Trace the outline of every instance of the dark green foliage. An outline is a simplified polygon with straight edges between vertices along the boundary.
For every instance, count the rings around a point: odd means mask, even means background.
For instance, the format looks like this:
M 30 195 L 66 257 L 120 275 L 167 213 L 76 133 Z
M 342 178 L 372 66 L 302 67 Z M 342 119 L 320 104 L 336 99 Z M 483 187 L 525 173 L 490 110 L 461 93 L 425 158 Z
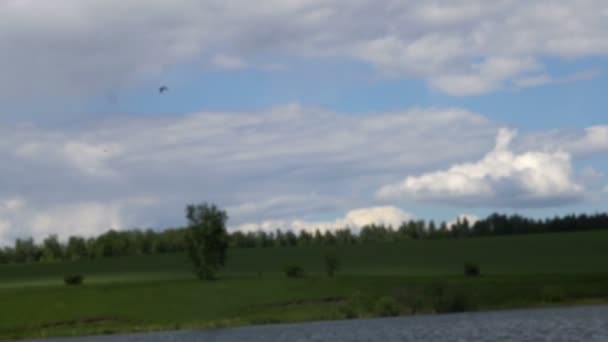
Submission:
M 284 271 L 285 275 L 289 278 L 300 278 L 304 277 L 304 271 L 302 267 L 297 265 L 288 265 L 284 267 Z
M 84 238 L 73 236 L 69 238 L 65 253 L 66 259 L 71 260 L 77 260 L 86 259 L 88 256 L 88 252 L 86 242 Z
M 80 285 L 82 284 L 84 280 L 84 276 L 83 275 L 73 274 L 71 275 L 65 275 L 64 278 L 64 283 L 67 285 L 71 286 L 76 285 Z
M 63 246 L 59 243 L 57 235 L 52 235 L 48 237 L 43 241 L 42 253 L 42 257 L 44 261 L 58 261 L 63 259 L 64 253 Z
M 424 306 L 427 299 L 422 291 L 416 288 L 407 288 L 398 291 L 395 297 L 398 302 L 401 303 L 409 309 L 409 313 L 413 315 L 418 313 Z
M 379 316 L 383 317 L 392 316 L 396 316 L 400 313 L 398 304 L 394 298 L 387 296 L 383 296 L 377 300 L 374 306 L 374 313 Z
M 345 302 L 347 303 L 343 303 L 338 306 L 338 312 L 343 318 L 347 319 L 351 319 L 358 318 L 359 316 L 356 307 L 350 302 Z
M 205 279 L 209 280 L 215 278 L 215 274 L 226 261 L 226 251 L 228 247 L 228 236 L 225 225 L 228 217 L 225 211 L 219 209 L 214 205 L 204 203 L 197 205 L 188 205 L 186 209 L 186 216 L 189 224 L 187 242 L 188 254 L 193 265 L 195 272 L 200 279 Z
M 331 253 L 326 253 L 324 257 L 324 260 L 326 272 L 329 277 L 333 277 L 338 270 L 339 270 L 340 264 L 339 260 L 335 254 Z
M 466 262 L 464 265 L 464 275 L 468 277 L 475 277 L 480 276 L 480 269 L 479 265 L 471 262 Z
M 565 292 L 562 287 L 549 285 L 550 286 L 544 286 L 541 290 L 541 296 L 543 301 L 553 303 L 561 302 L 565 300 L 566 296 Z
M 17 239 L 15 244 L 13 262 L 35 262 L 40 260 L 42 255 L 42 251 L 40 247 L 36 246 L 32 238 L 23 240 L 21 239 Z
M 318 229 L 313 233 L 301 231 L 297 234 L 290 231 L 283 232 L 279 226 L 275 232 L 236 232 L 226 235 L 226 240 L 231 247 L 247 248 L 262 247 L 323 246 L 338 246 L 424 239 L 463 238 L 538 233 L 577 232 L 608 229 L 608 213 L 600 213 L 592 215 L 571 215 L 543 220 L 535 220 L 516 215 L 493 214 L 482 220 L 472 223 L 464 219 L 460 220 L 449 229 L 444 221 L 438 226 L 432 220 L 427 223 L 422 220 L 403 222 L 396 230 L 389 226 L 374 224 L 363 226 L 359 234 L 353 234 L 347 227 L 331 232 L 321 233 Z M 56 236 L 50 236 L 37 246 L 31 238 L 15 240 L 15 246 L 3 248 L 0 252 L 0 264 L 66 260 L 92 259 L 145 254 L 158 254 L 188 251 L 188 227 L 165 229 L 161 231 L 145 230 L 109 231 L 95 238 L 70 237 L 67 244 L 59 242 Z
M 476 306 L 474 298 L 470 290 L 463 287 L 459 287 L 449 286 L 444 283 L 434 283 L 429 288 L 428 295 L 432 304 L 432 306 L 435 312 L 440 313 L 461 312 L 475 310 Z

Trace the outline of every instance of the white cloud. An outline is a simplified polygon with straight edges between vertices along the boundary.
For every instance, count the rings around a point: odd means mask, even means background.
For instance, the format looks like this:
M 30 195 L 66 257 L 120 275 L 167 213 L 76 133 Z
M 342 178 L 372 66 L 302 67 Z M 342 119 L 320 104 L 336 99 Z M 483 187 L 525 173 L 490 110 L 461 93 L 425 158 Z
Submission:
M 412 215 L 398 208 L 390 206 L 378 207 L 362 208 L 349 211 L 344 218 L 340 218 L 333 221 L 315 221 L 293 220 L 270 220 L 254 223 L 247 223 L 231 227 L 230 230 L 251 231 L 272 231 L 279 229 L 286 231 L 288 230 L 296 232 L 303 231 L 313 232 L 317 229 L 322 232 L 348 228 L 355 233 L 364 226 L 370 224 L 380 224 L 389 225 L 396 228 L 402 223 L 413 219 Z
M 243 69 L 247 67 L 247 63 L 237 57 L 220 54 L 215 56 L 212 60 L 212 64 L 221 69 L 228 70 L 238 70 Z
M 210 201 L 228 209 L 230 225 L 235 226 L 247 222 L 262 222 L 268 218 L 291 221 L 294 217 L 308 223 L 320 216 L 326 217 L 355 208 L 373 207 L 380 203 L 371 196 L 379 188 L 409 174 L 422 174 L 418 183 L 432 170 L 443 169 L 456 164 L 454 168 L 444 172 L 449 178 L 432 176 L 427 187 L 413 198 L 462 204 L 479 203 L 497 207 L 522 203 L 538 206 L 564 203 L 568 200 L 581 200 L 584 192 L 573 179 L 585 173 L 571 175 L 569 156 L 576 148 L 602 152 L 603 128 L 597 127 L 568 133 L 577 139 L 564 139 L 561 133 L 543 135 L 531 134 L 510 144 L 510 136 L 504 132 L 497 148 L 484 158 L 488 147 L 496 138 L 497 125 L 477 114 L 454 108 L 416 108 L 402 111 L 367 114 L 339 113 L 296 105 L 285 105 L 255 112 L 208 112 L 163 118 L 114 118 L 82 127 L 2 126 L 0 146 L 0 184 L 3 192 L 23 201 L 22 205 L 37 213 L 48 212 L 60 218 L 66 211 L 59 208 L 84 206 L 106 227 L 116 221 L 130 226 L 164 227 L 184 224 L 183 208 L 189 202 Z M 13 236 L 29 234 L 31 213 L 20 210 L 9 220 L 6 212 L 1 219 L 12 224 Z M 125 198 L 159 198 L 159 203 L 137 206 L 130 217 L 123 217 L 128 210 L 113 206 Z M 41 218 L 38 225 L 40 232 L 50 231 L 55 223 L 62 230 L 61 219 L 47 220 Z M 103 206 L 108 219 L 104 221 L 99 209 L 91 204 Z M 567 148 L 551 145 L 549 141 L 571 144 Z M 462 164 L 463 160 L 480 160 L 476 163 Z M 431 194 L 432 186 L 439 187 L 440 191 Z M 538 145 L 531 144 L 530 136 Z
M 455 108 L 417 108 L 402 111 L 355 115 L 293 105 L 285 105 L 255 112 L 207 112 L 163 118 L 130 118 L 116 117 L 82 127 L 49 128 L 33 125 L 0 127 L 0 159 L 4 161 L 0 173 L 4 193 L 18 195 L 38 212 L 48 212 L 54 217 L 64 217 L 67 210 L 80 204 L 103 226 L 120 223 L 139 226 L 165 227 L 184 224 L 184 204 L 210 200 L 228 210 L 231 225 L 262 221 L 267 218 L 282 220 L 296 217 L 308 221 L 320 215 L 327 216 L 353 208 L 375 206 L 369 194 L 404 170 L 423 170 L 432 165 L 447 165 L 456 161 L 482 156 L 486 145 L 494 139 L 496 125 L 478 114 Z M 132 218 L 125 219 L 116 203 L 131 197 L 150 197 L 162 199 L 162 204 L 150 205 L 134 212 Z M 58 232 L 65 228 L 60 219 L 43 219 L 37 221 L 38 232 L 48 232 L 56 223 Z M 30 231 L 22 230 L 14 234 L 28 235 Z M 90 203 L 103 206 L 106 214 Z M 31 227 L 31 222 L 24 222 L 23 227 Z M 87 223 L 94 230 L 99 226 Z M 81 226 L 83 232 L 93 231 Z
M 554 130 L 534 133 L 525 137 L 517 147 L 519 149 L 527 149 L 531 148 L 540 149 L 547 152 L 564 151 L 577 158 L 587 157 L 591 155 L 608 153 L 608 125 L 598 125 L 580 129 L 572 129 Z
M 379 7 L 374 0 L 345 1 L 333 0 L 259 1 L 253 10 L 248 1 L 180 0 L 170 3 L 158 0 L 135 0 L 126 2 L 117 0 L 55 0 L 51 6 L 35 1 L 0 1 L 0 49 L 3 53 L 1 94 L 6 100 L 16 96 L 22 99 L 47 95 L 89 95 L 112 90 L 148 79 L 176 65 L 200 61 L 214 61 L 220 54 L 219 64 L 232 68 L 246 67 L 243 61 L 257 60 L 261 66 L 276 63 L 275 56 L 289 57 L 353 59 L 371 64 L 383 73 L 395 77 L 420 78 L 440 90 L 457 95 L 487 92 L 526 78 L 546 57 L 566 59 L 608 55 L 608 29 L 605 24 L 606 2 L 602 0 L 569 1 L 565 0 L 528 2 L 475 0 L 422 2 L 390 1 Z M 535 82 L 518 81 L 531 86 Z
M 512 79 L 516 76 L 523 74 L 530 71 L 535 71 L 539 69 L 539 64 L 530 58 L 524 59 L 502 58 L 490 58 L 482 63 L 472 65 L 469 69 L 461 73 L 451 74 L 449 73 L 435 77 L 431 82 L 433 86 L 451 95 L 471 95 L 489 92 L 503 86 L 505 82 Z
M 0 213 L 7 212 L 14 212 L 18 211 L 25 206 L 25 202 L 23 199 L 19 198 L 15 197 L 17 198 L 11 198 L 1 201 L 0 202 Z
M 602 152 L 608 151 L 608 125 L 606 126 L 596 126 L 590 127 L 585 129 L 585 133 L 580 139 L 572 141 L 569 145 L 565 145 L 572 153 L 579 154 L 594 153 L 592 152 L 604 151 Z
M 81 141 L 50 141 L 40 142 L 36 141 L 32 142 L 26 142 L 18 146 L 15 152 L 16 156 L 38 161 L 54 161 L 67 163 L 85 174 L 96 176 L 110 176 L 114 174 L 105 164 L 110 159 L 120 154 L 121 148 L 117 143 L 99 143 L 93 144 Z
M 134 219 L 134 212 L 157 204 L 157 199 L 141 197 L 143 198 L 130 198 L 109 203 L 93 202 L 66 203 L 42 207 L 28 203 L 21 199 L 11 199 L 3 201 L 5 207 L 0 207 L 0 246 L 14 243 L 15 238 L 33 237 L 37 242 L 52 234 L 57 234 L 62 241 L 73 235 L 79 235 L 87 237 L 95 236 L 110 229 L 120 230 L 127 228 L 132 228 L 138 219 L 141 223 L 141 218 Z
M 475 163 L 457 164 L 444 171 L 431 172 L 418 176 L 408 176 L 404 181 L 382 187 L 377 193 L 378 197 L 384 199 L 410 199 L 482 206 L 500 205 L 513 207 L 548 206 L 580 200 L 584 194 L 584 188 L 573 179 L 570 156 L 563 152 L 541 152 L 531 151 L 519 154 L 512 153 L 509 146 L 516 133 L 506 129 L 501 129 L 496 140 L 496 147 L 483 158 Z
M 591 69 L 593 70 L 580 71 L 564 76 L 560 77 L 556 77 L 545 74 L 526 76 L 514 80 L 514 85 L 521 87 L 530 87 L 543 85 L 548 84 L 563 84 L 575 82 L 583 80 L 590 80 L 601 76 L 602 72 L 598 69 Z
M 451 229 L 453 225 L 454 225 L 459 222 L 463 223 L 465 219 L 466 219 L 470 227 L 480 220 L 480 217 L 477 216 L 472 214 L 460 214 L 454 219 L 446 223 L 448 229 Z

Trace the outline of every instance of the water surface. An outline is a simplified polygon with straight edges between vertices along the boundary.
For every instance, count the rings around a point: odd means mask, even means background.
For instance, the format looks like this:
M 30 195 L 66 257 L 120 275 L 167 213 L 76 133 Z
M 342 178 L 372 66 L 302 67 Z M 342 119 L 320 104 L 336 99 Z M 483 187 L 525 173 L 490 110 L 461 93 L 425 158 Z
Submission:
M 608 341 L 608 306 L 588 306 L 584 307 L 514 310 L 438 315 L 424 315 L 407 317 L 292 324 L 256 326 L 250 327 L 137 334 L 76 338 L 53 339 L 47 340 L 54 342 L 174 342 L 204 341 L 217 342 L 248 341 L 257 342 L 280 341 L 290 342 L 303 341 L 330 341 L 334 342 L 349 341 L 567 341 L 604 342 Z

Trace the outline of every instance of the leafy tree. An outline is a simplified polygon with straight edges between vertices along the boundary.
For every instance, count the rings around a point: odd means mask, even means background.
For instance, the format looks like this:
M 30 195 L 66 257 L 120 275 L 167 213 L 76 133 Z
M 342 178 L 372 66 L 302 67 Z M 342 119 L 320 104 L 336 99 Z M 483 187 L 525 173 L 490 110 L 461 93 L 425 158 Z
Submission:
M 225 225 L 228 217 L 225 211 L 218 209 L 215 205 L 204 203 L 197 205 L 188 205 L 186 209 L 186 215 L 188 222 L 188 235 L 187 240 L 188 246 L 188 254 L 193 264 L 195 272 L 199 278 L 209 280 L 215 278 L 215 274 L 218 269 L 225 264 L 226 258 L 226 252 L 228 245 L 228 236 Z
M 86 242 L 84 238 L 80 237 L 73 236 L 69 238 L 68 243 L 66 249 L 66 257 L 71 260 L 76 260 L 83 259 L 87 258 L 88 254 Z
M 333 277 L 335 273 L 339 270 L 340 264 L 338 259 L 336 255 L 331 253 L 326 253 L 324 257 L 325 266 L 327 274 L 329 277 Z
M 11 252 L 8 248 L 0 248 L 0 264 L 8 264 L 11 260 L 12 253 Z
M 15 255 L 14 257 L 16 262 L 35 262 L 40 260 L 42 254 L 40 248 L 34 244 L 33 237 L 28 239 L 17 239 L 15 245 L 14 251 Z
M 285 238 L 288 246 L 296 246 L 297 244 L 297 238 L 296 234 L 291 231 L 289 231 L 285 234 Z
M 57 235 L 51 235 L 45 239 L 44 239 L 42 248 L 43 258 L 46 261 L 55 261 L 63 259 L 63 248 L 59 242 Z
M 310 233 L 304 230 L 301 230 L 298 236 L 298 245 L 308 245 L 312 243 L 313 239 L 313 235 Z

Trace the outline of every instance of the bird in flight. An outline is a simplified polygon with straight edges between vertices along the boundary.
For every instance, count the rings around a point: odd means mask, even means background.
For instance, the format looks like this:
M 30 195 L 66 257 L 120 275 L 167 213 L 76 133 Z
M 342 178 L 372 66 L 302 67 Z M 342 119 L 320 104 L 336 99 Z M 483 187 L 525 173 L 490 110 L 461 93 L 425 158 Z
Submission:
M 159 87 L 159 93 L 161 93 L 161 94 L 169 90 L 169 88 L 168 87 L 163 85 L 164 86 Z

